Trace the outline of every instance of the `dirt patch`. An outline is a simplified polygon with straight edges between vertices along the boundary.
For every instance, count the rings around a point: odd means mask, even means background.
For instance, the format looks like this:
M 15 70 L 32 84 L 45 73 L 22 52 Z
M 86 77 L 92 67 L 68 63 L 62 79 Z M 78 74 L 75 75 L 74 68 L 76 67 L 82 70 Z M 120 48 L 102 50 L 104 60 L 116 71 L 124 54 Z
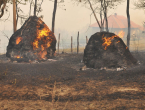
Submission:
M 141 109 L 141 110 L 145 109 L 145 80 L 144 82 L 145 76 L 144 59 L 145 53 L 133 53 L 136 59 L 140 60 L 141 64 L 137 66 L 129 68 L 123 71 L 114 71 L 94 69 L 88 69 L 84 71 L 78 71 L 84 64 L 81 62 L 84 54 L 61 54 L 56 56 L 53 60 L 49 60 L 45 62 L 37 63 L 14 63 L 8 62 L 4 55 L 0 57 L 1 62 L 0 65 L 0 109 L 3 110 L 10 110 L 8 109 L 17 110 L 15 109 L 22 110 L 28 110 L 32 109 L 43 110 L 86 110 L 104 110 L 108 109 L 121 110 L 128 109 L 132 110 L 132 109 L 136 110 Z

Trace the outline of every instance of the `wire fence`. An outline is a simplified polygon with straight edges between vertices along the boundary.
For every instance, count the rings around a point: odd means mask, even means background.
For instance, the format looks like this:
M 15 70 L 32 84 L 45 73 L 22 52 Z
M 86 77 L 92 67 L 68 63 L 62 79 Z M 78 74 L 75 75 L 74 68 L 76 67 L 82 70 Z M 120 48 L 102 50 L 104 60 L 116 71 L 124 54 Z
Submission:
M 71 39 L 66 39 L 65 38 L 65 43 L 63 38 L 62 40 L 60 37 L 60 42 L 58 43 L 57 41 L 56 48 L 56 52 L 59 53 L 77 53 L 78 50 L 77 49 L 77 39 L 73 39 L 72 46 L 71 45 Z M 141 40 L 136 41 L 138 40 L 131 40 L 130 43 L 130 51 L 133 52 L 141 52 L 145 51 L 145 39 L 139 39 Z M 83 53 L 86 45 L 87 43 L 86 39 L 85 38 L 83 39 L 79 39 L 79 51 L 78 53 Z M 126 44 L 126 40 L 124 40 L 125 45 Z M 58 47 L 59 44 L 59 49 Z
M 67 38 L 63 38 L 60 36 L 56 36 L 57 41 L 56 46 L 56 53 L 60 53 L 58 54 L 65 53 L 83 53 L 86 45 L 88 41 L 89 38 L 86 36 L 79 38 L 78 36 L 72 37 L 72 36 Z M 134 52 L 145 51 L 145 39 L 143 37 L 138 39 L 139 38 L 134 38 L 132 37 L 130 41 L 130 51 Z M 8 43 L 4 43 L 0 42 L 0 54 L 5 54 L 6 52 L 6 50 Z M 124 43 L 126 44 L 126 38 L 123 38 Z
M 56 50 L 57 48 L 57 53 L 83 53 L 86 45 L 89 39 L 89 37 L 85 36 L 81 36 L 79 39 L 79 33 L 78 36 L 72 37 L 73 36 L 69 37 L 68 37 L 64 39 L 64 38 L 60 36 L 60 33 L 59 36 L 56 37 L 57 41 L 57 45 L 56 48 L 57 46 Z M 136 34 L 132 34 L 130 40 L 130 51 L 135 52 L 145 51 L 145 40 L 144 33 L 140 33 Z M 127 37 L 124 36 L 122 39 L 123 40 L 126 45 L 127 43 Z M 79 51 L 78 49 L 79 47 Z

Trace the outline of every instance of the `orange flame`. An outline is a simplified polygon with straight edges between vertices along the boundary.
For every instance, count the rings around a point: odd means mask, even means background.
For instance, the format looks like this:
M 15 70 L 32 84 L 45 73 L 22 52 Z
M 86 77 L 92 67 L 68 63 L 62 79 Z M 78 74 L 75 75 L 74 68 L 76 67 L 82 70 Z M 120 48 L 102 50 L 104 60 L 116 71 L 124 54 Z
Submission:
M 40 51 L 38 54 L 40 58 L 45 59 L 47 54 L 47 51 Z
M 18 58 L 19 60 L 19 58 L 23 58 L 21 55 L 21 57 L 18 55 L 15 57 Z
M 120 41 L 117 41 L 118 44 Z
M 125 33 L 126 32 L 121 31 L 117 34 L 119 35 L 115 35 L 107 38 L 108 37 L 102 37 L 102 39 L 104 43 L 102 45 L 104 46 L 104 50 L 106 50 L 108 46 L 110 46 L 112 42 L 112 38 L 113 40 L 114 38 L 119 36 L 119 37 L 123 38 L 123 37 Z M 118 44 L 120 41 L 117 41 Z
M 118 34 L 119 37 L 122 38 L 124 37 L 125 32 L 124 31 L 120 31 Z
M 113 38 L 118 36 L 115 35 L 114 36 L 106 38 L 107 37 L 103 37 L 102 39 L 104 42 L 102 45 L 104 46 L 104 50 L 106 50 L 108 46 L 110 46 L 112 42 L 112 39 L 115 39 Z
M 41 48 L 41 49 L 38 54 L 38 57 L 39 55 L 40 59 L 44 59 L 47 54 L 47 48 L 49 48 L 52 41 L 52 39 L 50 37 L 49 33 L 51 32 L 49 28 L 48 28 L 46 24 L 43 24 L 44 27 L 41 31 L 40 28 L 40 24 L 42 24 L 43 23 L 39 17 L 37 28 L 37 36 L 32 44 L 33 46 L 33 50 L 35 50 L 39 48 Z
M 43 45 L 41 45 L 41 51 L 43 51 L 45 49 Z
M 22 39 L 22 37 L 17 37 L 16 42 L 16 44 L 19 44 Z
M 37 36 L 33 43 L 33 48 L 34 50 L 38 48 L 39 46 L 39 42 L 41 39 L 44 43 L 47 42 L 48 44 L 47 45 L 47 49 L 49 47 L 51 42 L 48 42 L 52 40 L 47 37 L 45 40 L 44 37 L 48 36 L 50 31 L 44 23 L 44 28 L 41 30 L 39 30 L 39 27 L 41 26 L 37 26 Z M 43 47 L 45 47 L 44 44 Z M 48 41 L 48 39 L 49 39 L 49 40 Z M 41 47 L 42 47 L 42 46 L 41 45 Z

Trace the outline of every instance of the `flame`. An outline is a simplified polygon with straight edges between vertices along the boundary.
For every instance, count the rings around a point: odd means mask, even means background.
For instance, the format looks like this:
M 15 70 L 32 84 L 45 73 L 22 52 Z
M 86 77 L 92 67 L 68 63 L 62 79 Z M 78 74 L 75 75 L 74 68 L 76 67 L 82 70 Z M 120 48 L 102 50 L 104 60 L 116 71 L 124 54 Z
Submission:
M 124 37 L 125 32 L 124 31 L 120 31 L 118 34 L 119 37 L 122 38 Z
M 39 52 L 36 54 L 41 58 L 39 59 L 44 59 L 47 54 L 47 47 L 48 49 L 51 45 L 52 39 L 50 37 L 50 32 L 51 32 L 49 28 L 48 28 L 46 24 L 43 24 L 44 28 L 43 27 L 41 31 L 40 28 L 40 24 L 42 24 L 43 23 L 40 18 L 39 18 L 37 26 L 36 25 L 37 30 L 37 34 L 35 39 L 32 44 L 33 46 L 33 50 L 37 50 L 38 48 Z M 40 47 L 40 51 L 39 49 Z
M 48 36 L 50 31 L 44 23 L 44 28 L 41 30 L 39 30 L 39 27 L 41 26 L 37 26 L 37 36 L 33 43 L 33 50 L 37 49 L 38 47 L 39 49 L 39 41 L 43 40 L 43 42 L 46 42 L 44 39 L 45 36 Z
M 20 58 L 20 56 L 15 57 L 18 58 Z
M 40 58 L 45 59 L 47 54 L 47 51 L 40 51 L 38 54 Z
M 118 44 L 120 41 L 117 41 Z
M 121 31 L 117 34 L 119 35 L 115 35 L 107 38 L 108 37 L 104 37 L 104 34 L 102 38 L 102 39 L 104 43 L 102 45 L 104 46 L 104 50 L 106 50 L 108 46 L 110 46 L 112 42 L 112 39 L 116 38 L 114 37 L 119 37 L 123 38 L 125 33 L 124 31 Z M 120 41 L 117 41 L 118 44 Z
M 36 50 L 34 49 L 38 48 L 38 44 L 39 44 L 38 40 L 35 40 L 33 43 L 33 49 Z
M 45 49 L 43 45 L 41 45 L 41 51 L 43 51 Z
M 104 37 L 101 39 L 105 42 L 102 44 L 104 46 L 104 50 L 106 50 L 108 46 L 110 46 L 112 42 L 112 39 L 115 39 L 113 38 L 118 36 L 115 35 L 114 36 L 108 37 L 109 38 Z
M 19 44 L 22 39 L 22 37 L 17 37 L 16 42 L 16 44 Z
M 21 57 L 18 55 L 15 57 L 18 58 L 19 60 L 19 58 L 23 58 L 21 55 Z

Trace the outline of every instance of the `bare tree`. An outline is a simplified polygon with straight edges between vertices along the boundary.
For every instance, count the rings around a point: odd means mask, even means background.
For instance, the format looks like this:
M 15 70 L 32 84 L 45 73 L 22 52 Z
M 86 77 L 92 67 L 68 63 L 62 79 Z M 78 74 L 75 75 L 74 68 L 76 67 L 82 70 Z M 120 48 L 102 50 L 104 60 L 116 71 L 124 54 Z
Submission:
M 55 20 L 56 11 L 57 7 L 57 0 L 55 0 L 54 3 L 53 15 L 52 20 L 52 32 L 54 33 Z
M 145 0 L 139 0 L 133 4 L 136 6 L 136 8 L 141 9 L 145 9 Z
M 13 0 L 13 25 L 14 33 L 16 30 L 16 2 L 17 1 Z
M 89 4 L 90 4 L 90 8 L 91 8 L 95 18 L 99 26 L 101 32 L 101 27 L 97 17 L 94 10 L 90 1 L 91 0 L 88 0 Z
M 4 10 L 6 6 L 6 2 L 8 1 L 5 0 L 0 0 L 0 8 L 1 12 L 0 15 L 0 19 L 4 14 Z M 1 8 L 1 6 L 2 6 L 2 7 Z
M 102 16 L 99 17 L 101 18 L 101 24 L 103 26 L 104 25 L 104 20 L 105 20 L 105 27 L 107 32 L 109 32 L 109 29 L 108 29 L 108 18 L 107 18 L 108 9 L 112 9 L 112 8 L 114 9 L 116 5 L 117 6 L 119 3 L 121 3 L 123 0 L 94 0 L 95 2 L 98 3 L 100 2 L 101 5 L 100 5 L 101 7 L 99 8 L 101 11 L 100 14 L 102 14 L 103 11 L 103 16 L 104 16 L 104 19 L 102 20 Z M 98 1 L 98 2 L 95 1 Z M 98 9 L 98 8 L 97 8 Z M 103 22 L 102 22 L 103 21 Z M 103 28 L 103 27 L 102 28 Z
M 127 41 L 127 45 L 129 49 L 130 41 L 130 19 L 129 8 L 129 4 L 130 0 L 127 0 L 127 6 L 126 11 L 128 23 L 128 30 Z
M 36 16 L 36 12 L 37 6 L 37 0 L 35 0 L 34 12 L 34 16 Z
M 30 1 L 26 0 L 16 0 L 16 8 L 17 20 L 16 18 L 17 24 L 20 18 L 20 22 L 22 25 L 24 21 L 31 15 L 31 10 L 33 6 L 34 8 L 34 16 L 36 16 L 37 15 L 38 17 L 38 14 L 42 11 L 42 7 L 41 6 L 43 2 L 43 0 L 39 0 L 34 2 L 34 0 L 28 0 Z M 30 3 L 30 7 L 28 15 L 27 13 L 26 15 L 22 9 L 21 10 L 21 5 L 27 5 L 28 1 Z M 38 1 L 41 1 L 39 4 Z M 43 16 L 41 15 L 40 15 L 41 18 Z
M 116 6 L 124 0 L 79 0 L 79 2 L 83 2 L 84 4 L 87 4 L 89 2 L 89 5 L 91 1 L 92 1 L 92 4 L 90 5 L 90 7 L 93 7 L 93 4 L 95 8 L 94 8 L 94 10 L 92 10 L 93 11 L 93 13 L 99 13 L 100 15 L 101 22 L 99 22 L 97 21 L 99 27 L 101 32 L 103 30 L 103 27 L 104 27 L 104 20 L 105 20 L 106 26 L 105 26 L 106 27 L 106 31 L 109 32 L 109 29 L 108 29 L 108 19 L 107 19 L 107 12 L 108 12 L 108 9 L 114 8 Z M 100 5 L 98 5 L 99 3 Z M 93 9 L 93 8 L 90 8 Z M 89 1 L 87 2 L 87 1 Z M 95 15 L 95 14 L 94 15 Z M 96 17 L 95 17 L 96 18 Z M 96 20 L 97 20 L 97 19 Z M 101 24 L 100 24 L 101 23 Z
M 60 6 L 57 4 L 62 3 L 64 2 L 64 0 L 60 0 L 58 3 L 58 0 L 54 0 L 54 7 L 52 17 L 52 31 L 54 34 L 55 24 L 55 19 L 56 15 L 57 5 Z M 52 0 L 50 0 L 50 1 L 51 1 Z M 64 8 L 64 10 L 65 10 L 65 9 Z
M 106 22 L 106 31 L 109 32 L 108 25 L 107 12 L 107 8 L 109 4 L 109 2 L 105 0 L 101 0 L 101 7 L 104 13 L 104 18 Z

